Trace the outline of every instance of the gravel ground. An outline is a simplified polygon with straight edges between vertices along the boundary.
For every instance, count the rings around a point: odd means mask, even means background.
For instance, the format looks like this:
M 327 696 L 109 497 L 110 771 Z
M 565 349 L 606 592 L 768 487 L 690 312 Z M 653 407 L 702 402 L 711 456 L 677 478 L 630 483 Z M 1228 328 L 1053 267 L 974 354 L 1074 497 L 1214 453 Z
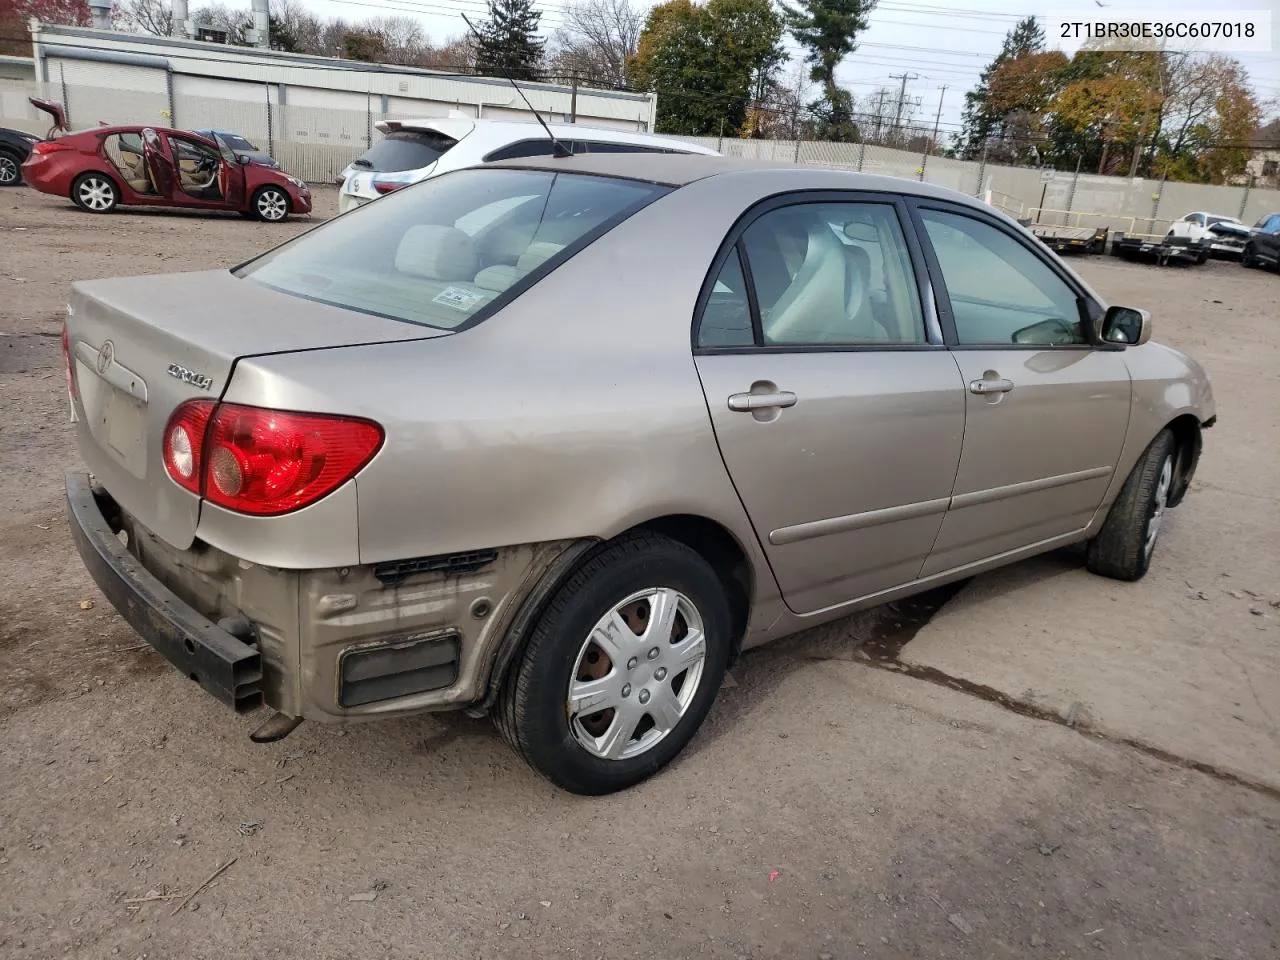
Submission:
M 0 191 L 0 649 L 0 957 L 28 958 L 671 957 L 990 957 L 1255 958 L 1280 955 L 1280 666 L 1276 656 L 1280 521 L 1274 478 L 1280 465 L 1280 333 L 1275 324 L 1280 278 L 1225 264 L 1163 269 L 1092 258 L 1077 266 L 1110 299 L 1152 309 L 1159 338 L 1196 352 L 1213 374 L 1222 423 L 1208 434 L 1199 480 L 1166 529 L 1151 576 L 1132 586 L 1087 577 L 1070 550 L 975 579 L 918 630 L 909 610 L 875 610 L 747 654 L 688 754 L 645 787 L 599 801 L 570 798 L 538 779 L 503 747 L 486 722 L 447 715 L 338 730 L 305 724 L 285 742 L 256 747 L 246 737 L 258 719 L 234 717 L 148 651 L 97 594 L 74 555 L 61 514 L 61 472 L 75 464 L 57 339 L 71 279 L 230 265 L 309 226 L 160 212 L 90 217 L 52 198 L 21 189 Z M 228 861 L 231 865 L 181 909 L 182 899 Z M 900 648 L 905 667 L 866 656 Z M 334 208 L 333 194 L 320 193 L 320 216 Z

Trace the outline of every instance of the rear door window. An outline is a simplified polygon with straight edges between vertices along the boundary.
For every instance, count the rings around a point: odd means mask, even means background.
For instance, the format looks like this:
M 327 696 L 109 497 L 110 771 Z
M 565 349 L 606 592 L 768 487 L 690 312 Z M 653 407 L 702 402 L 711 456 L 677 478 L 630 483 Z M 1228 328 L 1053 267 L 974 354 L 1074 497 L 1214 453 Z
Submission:
M 236 270 L 235 274 L 288 294 L 357 311 L 447 330 L 461 329 L 483 319 L 496 306 L 546 275 L 585 245 L 667 191 L 666 187 L 629 180 L 545 171 L 477 167 L 434 178 L 339 217 Z
M 355 163 L 359 169 L 376 172 L 400 172 L 420 169 L 429 166 L 457 143 L 456 139 L 434 131 L 415 131 L 401 130 L 388 133 Z

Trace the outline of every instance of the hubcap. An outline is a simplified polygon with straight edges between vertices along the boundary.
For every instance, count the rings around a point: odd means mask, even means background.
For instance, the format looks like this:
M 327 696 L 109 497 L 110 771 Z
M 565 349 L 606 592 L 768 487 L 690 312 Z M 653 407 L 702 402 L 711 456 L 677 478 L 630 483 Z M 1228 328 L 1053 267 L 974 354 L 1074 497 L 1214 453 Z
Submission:
M 671 588 L 649 588 L 628 596 L 599 619 L 580 648 L 569 683 L 566 707 L 570 730 L 577 742 L 593 756 L 610 760 L 630 759 L 650 750 L 682 721 L 700 686 L 706 659 L 706 641 L 702 617 L 689 598 Z
M 108 209 L 113 201 L 113 190 L 109 182 L 96 178 L 92 178 L 82 182 L 79 193 L 80 198 L 84 205 L 92 210 L 99 211 Z
M 0 156 L 0 184 L 7 185 L 16 181 L 18 176 L 18 167 L 14 160 L 8 157 Z
M 1162 464 L 1153 501 L 1152 513 L 1148 521 L 1144 551 L 1144 555 L 1149 558 L 1154 548 L 1162 522 L 1167 504 L 1172 481 L 1173 458 L 1170 456 L 1165 458 Z
M 287 202 L 284 196 L 274 191 L 269 191 L 262 194 L 258 200 L 258 210 L 265 220 L 280 220 L 287 214 Z

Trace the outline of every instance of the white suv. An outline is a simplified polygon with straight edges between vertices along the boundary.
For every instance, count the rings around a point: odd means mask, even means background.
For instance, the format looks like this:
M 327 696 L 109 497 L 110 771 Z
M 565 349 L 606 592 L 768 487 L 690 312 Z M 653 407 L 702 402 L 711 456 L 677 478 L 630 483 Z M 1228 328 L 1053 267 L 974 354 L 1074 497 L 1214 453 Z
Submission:
M 400 121 L 380 121 L 374 125 L 385 137 L 340 173 L 339 213 L 344 213 L 399 188 L 460 168 L 506 159 L 552 155 L 552 147 L 541 125 L 536 122 L 479 120 L 453 115 L 449 117 Z M 548 124 L 557 141 L 573 152 L 640 152 L 681 153 L 717 156 L 716 151 L 677 139 L 574 124 Z

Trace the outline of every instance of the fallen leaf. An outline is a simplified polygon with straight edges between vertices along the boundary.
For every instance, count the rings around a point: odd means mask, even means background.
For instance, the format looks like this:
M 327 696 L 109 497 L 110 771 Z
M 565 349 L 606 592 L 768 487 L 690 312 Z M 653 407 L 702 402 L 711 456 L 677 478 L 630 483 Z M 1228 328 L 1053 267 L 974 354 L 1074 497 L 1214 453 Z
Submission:
M 95 604 L 92 599 L 88 599 L 80 601 L 79 606 L 80 610 L 89 610 L 93 608 Z

